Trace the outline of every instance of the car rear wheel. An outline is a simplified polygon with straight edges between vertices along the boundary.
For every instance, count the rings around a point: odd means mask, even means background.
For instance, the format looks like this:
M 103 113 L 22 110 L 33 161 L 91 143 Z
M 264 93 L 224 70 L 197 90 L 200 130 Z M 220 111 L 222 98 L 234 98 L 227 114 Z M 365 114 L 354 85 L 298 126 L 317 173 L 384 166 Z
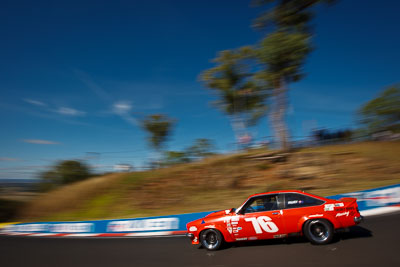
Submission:
M 320 219 L 316 219 L 318 220 L 311 220 L 306 222 L 303 228 L 303 233 L 312 244 L 322 245 L 323 244 L 327 244 L 331 242 L 334 234 L 333 227 L 331 223 L 326 220 Z
M 214 229 L 206 229 L 200 233 L 200 242 L 202 246 L 208 250 L 218 250 L 221 246 L 222 245 L 224 240 L 222 235 L 218 230 Z

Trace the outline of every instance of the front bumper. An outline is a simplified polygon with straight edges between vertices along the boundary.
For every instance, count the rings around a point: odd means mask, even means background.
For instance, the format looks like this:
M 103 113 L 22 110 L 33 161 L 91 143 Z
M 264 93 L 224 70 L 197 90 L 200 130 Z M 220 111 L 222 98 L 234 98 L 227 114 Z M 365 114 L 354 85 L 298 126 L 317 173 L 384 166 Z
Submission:
M 194 238 L 194 234 L 190 233 L 186 233 L 186 236 L 192 240 Z
M 187 233 L 186 236 L 191 240 L 192 244 L 199 244 L 199 242 L 198 238 L 195 234 L 191 233 Z

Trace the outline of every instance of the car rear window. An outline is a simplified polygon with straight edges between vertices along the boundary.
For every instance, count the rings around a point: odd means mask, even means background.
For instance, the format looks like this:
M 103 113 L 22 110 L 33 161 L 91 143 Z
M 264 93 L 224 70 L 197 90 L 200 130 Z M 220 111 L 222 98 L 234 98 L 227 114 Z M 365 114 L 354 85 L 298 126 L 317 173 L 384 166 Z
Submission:
M 287 193 L 289 194 L 285 194 L 285 208 L 297 208 L 302 207 L 315 206 L 320 205 L 324 203 L 324 201 L 308 196 L 300 194 L 292 193 Z

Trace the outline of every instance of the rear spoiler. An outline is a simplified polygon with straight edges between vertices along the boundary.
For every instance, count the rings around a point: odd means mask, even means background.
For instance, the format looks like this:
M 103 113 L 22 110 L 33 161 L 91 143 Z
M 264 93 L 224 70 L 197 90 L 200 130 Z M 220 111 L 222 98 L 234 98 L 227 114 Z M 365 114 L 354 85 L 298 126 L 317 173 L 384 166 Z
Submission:
M 348 197 L 344 197 L 340 199 L 339 200 L 339 201 L 344 202 L 345 206 L 349 206 L 356 203 L 357 199 L 356 198 Z

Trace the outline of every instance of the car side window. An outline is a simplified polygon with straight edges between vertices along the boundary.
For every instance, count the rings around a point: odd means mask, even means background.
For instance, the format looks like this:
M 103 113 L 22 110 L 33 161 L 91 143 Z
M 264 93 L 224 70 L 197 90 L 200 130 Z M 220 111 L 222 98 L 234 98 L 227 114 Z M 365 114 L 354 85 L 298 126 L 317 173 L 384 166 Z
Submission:
M 255 197 L 249 200 L 246 204 L 244 208 L 244 213 L 249 213 L 266 211 L 277 210 L 278 208 L 278 200 L 277 195 L 265 195 L 267 196 L 263 196 Z
M 325 202 L 323 201 L 315 198 L 300 194 L 294 193 L 289 193 L 285 194 L 285 208 L 294 208 L 305 207 L 321 205 Z

